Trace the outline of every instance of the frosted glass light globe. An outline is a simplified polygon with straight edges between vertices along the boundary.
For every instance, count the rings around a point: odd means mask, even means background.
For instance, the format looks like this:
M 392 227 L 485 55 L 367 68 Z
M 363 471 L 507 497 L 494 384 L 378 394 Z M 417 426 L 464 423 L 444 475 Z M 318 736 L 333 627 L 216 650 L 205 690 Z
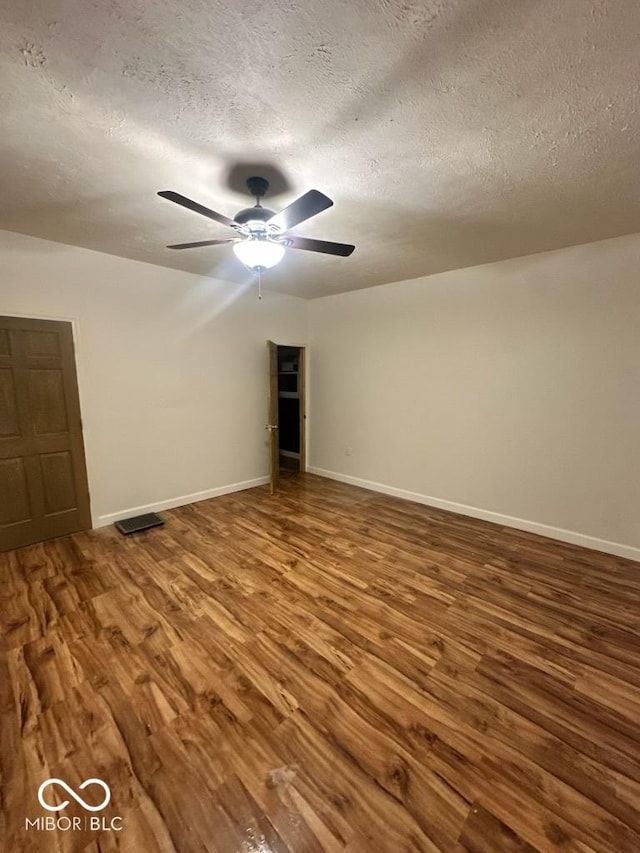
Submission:
M 250 239 L 233 244 L 233 250 L 235 254 L 244 265 L 254 270 L 271 268 L 281 261 L 285 253 L 285 248 L 282 244 L 258 239 Z

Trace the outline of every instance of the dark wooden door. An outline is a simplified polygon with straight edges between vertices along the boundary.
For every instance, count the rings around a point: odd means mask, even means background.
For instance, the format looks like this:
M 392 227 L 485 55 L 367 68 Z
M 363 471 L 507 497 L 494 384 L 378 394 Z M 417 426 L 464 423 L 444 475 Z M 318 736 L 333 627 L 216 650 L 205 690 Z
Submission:
M 8 550 L 92 527 L 91 520 L 71 324 L 63 322 L 0 317 L 0 550 Z

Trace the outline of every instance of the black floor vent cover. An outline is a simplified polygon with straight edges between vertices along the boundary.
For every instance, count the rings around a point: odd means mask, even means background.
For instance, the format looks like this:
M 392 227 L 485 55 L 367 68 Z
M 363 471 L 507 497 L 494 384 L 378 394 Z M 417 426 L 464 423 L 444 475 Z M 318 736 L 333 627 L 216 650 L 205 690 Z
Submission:
M 149 513 L 119 521 L 115 523 L 116 528 L 122 533 L 126 535 L 142 531 L 154 527 L 164 525 L 164 522 L 160 516 L 155 513 Z

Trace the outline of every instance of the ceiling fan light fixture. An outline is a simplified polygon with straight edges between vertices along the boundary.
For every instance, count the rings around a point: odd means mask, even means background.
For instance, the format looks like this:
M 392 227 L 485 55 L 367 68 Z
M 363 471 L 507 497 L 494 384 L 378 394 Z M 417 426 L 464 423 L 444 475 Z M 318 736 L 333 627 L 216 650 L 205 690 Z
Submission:
M 282 259 L 285 253 L 285 248 L 283 244 L 256 238 L 234 243 L 233 248 L 234 253 L 242 263 L 250 269 L 254 270 L 263 269 L 270 269 L 279 263 Z
M 264 177 L 252 176 L 246 182 L 250 192 L 257 200 L 253 207 L 243 209 L 232 219 L 172 190 L 161 190 L 157 195 L 193 212 L 231 228 L 235 231 L 236 238 L 203 240 L 169 245 L 168 249 L 177 250 L 198 248 L 231 242 L 235 254 L 246 267 L 258 274 L 277 265 L 282 259 L 287 248 L 329 255 L 347 257 L 355 250 L 353 245 L 296 236 L 289 233 L 291 229 L 331 207 L 334 203 L 329 197 L 314 189 L 308 191 L 277 213 L 262 206 L 260 199 L 268 191 L 269 183 Z

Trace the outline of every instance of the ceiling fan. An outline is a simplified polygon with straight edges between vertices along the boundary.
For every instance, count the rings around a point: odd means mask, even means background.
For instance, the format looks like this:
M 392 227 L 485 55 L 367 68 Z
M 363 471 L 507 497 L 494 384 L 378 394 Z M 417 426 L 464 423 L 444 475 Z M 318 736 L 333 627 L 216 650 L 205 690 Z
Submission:
M 318 190 L 310 190 L 278 213 L 262 206 L 260 199 L 267 193 L 269 183 L 265 178 L 255 176 L 247 179 L 247 187 L 256 200 L 256 204 L 237 213 L 233 219 L 218 213 L 174 191 L 159 191 L 159 196 L 234 229 L 237 235 L 233 238 L 209 240 L 171 245 L 166 248 L 178 250 L 231 243 L 235 254 L 244 265 L 258 273 L 275 266 L 283 257 L 287 247 L 337 256 L 349 256 L 355 249 L 354 245 L 312 239 L 289 234 L 289 230 L 333 205 L 333 201 Z

